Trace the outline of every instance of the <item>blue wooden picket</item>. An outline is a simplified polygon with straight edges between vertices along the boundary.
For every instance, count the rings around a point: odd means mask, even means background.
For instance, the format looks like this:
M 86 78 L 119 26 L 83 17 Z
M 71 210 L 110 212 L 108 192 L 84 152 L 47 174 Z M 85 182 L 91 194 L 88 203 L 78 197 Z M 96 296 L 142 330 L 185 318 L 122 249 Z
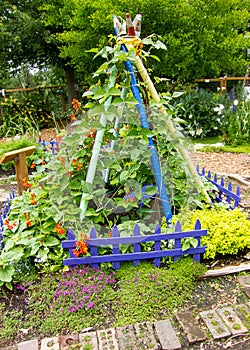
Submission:
M 200 176 L 204 176 L 207 179 L 214 185 L 219 189 L 215 192 L 217 202 L 223 202 L 223 201 L 229 204 L 231 209 L 236 209 L 234 208 L 238 207 L 240 200 L 241 202 L 240 191 L 240 186 L 237 186 L 236 192 L 234 194 L 233 190 L 233 186 L 231 181 L 228 185 L 229 186 L 225 187 L 225 178 L 218 179 L 218 175 L 216 174 L 215 173 L 212 179 L 211 171 L 206 172 L 204 166 L 200 172 L 199 165 L 197 167 L 197 172 Z
M 4 221 L 7 217 L 9 213 L 10 209 L 10 200 L 14 198 L 15 196 L 14 190 L 12 190 L 9 195 L 9 197 L 4 203 L 1 210 L 0 219 L 0 249 L 4 248 L 3 247 L 3 243 L 2 242 L 3 238 L 4 226 Z
M 161 233 L 160 225 L 156 225 L 153 234 L 146 235 L 142 235 L 140 231 L 139 225 L 135 224 L 133 231 L 133 235 L 126 237 L 120 237 L 120 233 L 117 227 L 114 227 L 110 238 L 98 238 L 95 228 L 91 229 L 87 243 L 89 248 L 90 256 L 76 258 L 72 252 L 77 241 L 72 230 L 68 230 L 68 240 L 62 241 L 62 247 L 68 249 L 71 256 L 63 261 L 64 265 L 71 266 L 86 264 L 98 269 L 99 263 L 111 262 L 114 269 L 119 269 L 121 261 L 133 261 L 134 266 L 138 265 L 141 260 L 150 259 L 154 260 L 154 265 L 159 266 L 162 258 L 167 257 L 174 257 L 174 261 L 182 256 L 187 255 L 193 256 L 194 260 L 199 261 L 201 256 L 205 251 L 205 247 L 201 246 L 200 237 L 207 235 L 207 230 L 202 230 L 201 225 L 198 219 L 193 230 L 189 231 L 182 231 L 182 227 L 179 221 L 176 224 L 174 232 L 165 234 Z M 190 248 L 184 251 L 182 249 L 182 239 L 193 237 L 198 240 L 198 244 L 196 248 Z M 112 254 L 106 255 L 98 255 L 98 248 L 102 246 L 112 246 Z M 175 243 L 173 248 L 165 250 L 161 249 L 161 241 L 170 241 L 174 240 Z M 151 251 L 143 252 L 140 244 L 144 242 L 154 242 L 154 245 Z M 124 245 L 133 245 L 133 252 L 122 254 L 119 246 Z

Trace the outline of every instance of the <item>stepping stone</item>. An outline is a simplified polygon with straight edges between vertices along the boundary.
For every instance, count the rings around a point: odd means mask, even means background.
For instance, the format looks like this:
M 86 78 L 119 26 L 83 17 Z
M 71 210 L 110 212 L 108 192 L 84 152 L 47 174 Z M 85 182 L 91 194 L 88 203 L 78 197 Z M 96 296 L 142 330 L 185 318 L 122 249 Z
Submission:
M 164 320 L 162 321 L 158 321 L 154 323 L 154 328 L 155 326 L 156 333 L 161 345 L 162 350 L 176 350 L 181 349 L 181 345 L 171 324 L 170 320 Z
M 180 312 L 174 315 L 176 316 L 176 317 L 179 322 L 184 330 L 190 343 L 193 343 L 205 340 L 207 337 L 203 330 L 198 326 L 198 322 L 193 316 L 191 312 Z
M 250 276 L 246 275 L 247 276 L 240 276 L 238 277 L 238 281 L 243 287 L 250 288 Z
M 79 335 L 79 341 L 82 346 L 81 346 L 80 350 L 83 350 L 88 348 L 92 350 L 98 350 L 98 343 L 97 336 L 96 332 L 86 332 L 88 333 L 80 334 Z
M 243 324 L 240 319 L 237 315 L 233 308 L 229 307 L 225 307 L 223 308 L 217 309 L 216 311 L 220 317 L 221 317 L 232 334 L 234 335 L 247 332 L 248 331 L 246 327 Z
M 79 339 L 78 335 L 74 334 L 73 335 L 69 335 L 65 336 L 63 335 L 59 337 L 60 350 L 67 350 L 71 349 L 72 346 L 76 344 L 79 344 Z
M 249 299 L 250 297 L 250 287 L 246 287 L 242 288 L 242 289 Z
M 35 340 L 31 340 L 19 343 L 18 346 L 18 350 L 39 350 L 39 348 L 38 339 L 33 339 Z
M 51 338 L 45 338 L 41 340 L 41 350 L 60 350 L 59 341 L 57 337 L 53 337 Z
M 240 317 L 244 324 L 245 322 L 249 328 L 250 326 L 250 309 L 247 305 L 243 304 L 239 305 L 234 306 L 234 310 L 235 310 L 237 315 Z
M 99 346 L 99 350 L 119 350 L 118 345 L 118 343 L 115 336 L 115 329 L 113 328 L 108 328 L 110 329 L 101 330 L 97 331 L 97 335 Z
M 128 326 L 121 327 L 117 327 L 116 330 L 119 345 L 119 349 L 124 349 L 129 350 L 136 349 L 137 343 L 137 339 L 136 339 L 134 327 L 132 325 L 128 325 Z
M 139 343 L 137 349 L 143 350 L 157 350 L 160 348 L 159 347 L 156 340 L 154 336 L 154 332 L 152 327 L 150 323 L 148 322 L 144 322 L 134 325 L 135 332 Z
M 231 334 L 227 328 L 222 321 L 222 320 L 214 310 L 210 310 L 208 311 L 200 312 L 200 314 L 208 328 L 212 335 L 214 339 L 217 339 L 230 336 Z

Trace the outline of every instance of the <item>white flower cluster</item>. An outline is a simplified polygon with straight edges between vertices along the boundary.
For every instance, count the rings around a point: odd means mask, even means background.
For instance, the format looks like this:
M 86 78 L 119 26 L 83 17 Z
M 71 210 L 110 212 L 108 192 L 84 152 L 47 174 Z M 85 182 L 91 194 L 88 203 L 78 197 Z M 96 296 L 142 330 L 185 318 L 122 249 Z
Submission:
M 219 106 L 214 108 L 213 110 L 219 114 L 217 115 L 221 115 L 222 114 L 224 109 L 224 105 L 223 104 L 219 104 Z

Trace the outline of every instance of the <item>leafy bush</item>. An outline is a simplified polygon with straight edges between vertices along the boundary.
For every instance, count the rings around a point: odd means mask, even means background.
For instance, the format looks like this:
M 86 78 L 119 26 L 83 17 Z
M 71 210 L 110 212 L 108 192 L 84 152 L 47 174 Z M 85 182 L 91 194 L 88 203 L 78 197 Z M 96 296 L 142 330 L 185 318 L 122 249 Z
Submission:
M 246 249 L 250 249 L 250 220 L 247 220 L 248 214 L 237 208 L 233 210 L 228 210 L 220 206 L 213 208 L 206 208 L 201 210 L 197 210 L 193 212 L 184 212 L 182 217 L 183 227 L 184 230 L 189 229 L 191 230 L 197 219 L 199 219 L 203 229 L 208 229 L 208 235 L 201 239 L 203 245 L 207 247 L 203 258 L 212 259 L 219 255 L 236 255 Z
M 23 148 L 36 145 L 36 143 L 35 141 L 25 137 L 20 137 L 20 139 L 8 140 L 2 143 L 0 143 L 0 158 L 4 155 L 2 154 L 9 152 Z
M 230 98 L 226 95 L 221 96 L 219 93 L 214 93 L 203 89 L 198 90 L 194 91 L 187 94 L 183 94 L 177 101 L 184 107 L 181 109 L 179 109 L 179 117 L 185 121 L 183 126 L 185 131 L 193 138 L 204 138 L 202 137 L 221 135 L 222 133 L 222 127 L 224 124 L 224 113 L 229 107 L 231 105 Z
M 52 112 L 53 108 L 51 102 L 47 93 L 43 90 L 36 92 L 31 92 L 27 94 L 20 95 L 18 99 L 10 98 L 0 102 L 0 107 L 4 113 L 0 117 L 0 137 L 9 136 L 13 136 L 17 134 L 24 135 L 28 131 L 30 134 L 32 131 L 37 132 L 41 127 L 46 127 L 53 124 L 53 119 Z
M 234 109 L 231 108 L 226 115 L 225 121 L 226 125 L 225 129 L 224 138 L 227 143 L 235 145 L 239 145 L 245 143 L 250 143 L 250 100 L 246 100 L 240 101 L 237 100 L 235 103 Z

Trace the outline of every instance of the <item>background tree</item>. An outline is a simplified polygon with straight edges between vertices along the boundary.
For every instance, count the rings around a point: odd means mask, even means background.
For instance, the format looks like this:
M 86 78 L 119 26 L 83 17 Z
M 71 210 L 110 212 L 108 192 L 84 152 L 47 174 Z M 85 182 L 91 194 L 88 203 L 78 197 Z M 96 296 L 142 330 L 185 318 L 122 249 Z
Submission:
M 107 2 L 103 0 L 32 0 L 14 1 L 4 0 L 0 5 L 1 14 L 0 41 L 3 49 L 0 55 L 2 71 L 6 72 L 7 68 L 16 68 L 25 63 L 33 65 L 57 66 L 63 69 L 67 81 L 69 101 L 76 95 L 75 86 L 75 72 L 81 76 L 81 82 L 88 83 L 91 79 L 91 74 L 100 63 L 92 60 L 92 55 L 86 51 L 96 46 L 108 44 L 108 35 L 113 33 L 113 14 L 125 18 L 125 12 L 129 10 L 132 17 L 137 13 L 142 13 L 142 38 L 153 33 L 160 35 L 168 50 L 164 52 L 157 52 L 162 62 L 153 61 L 148 63 L 154 68 L 155 75 L 169 78 L 179 83 L 193 82 L 195 78 L 241 75 L 245 75 L 249 62 L 249 58 L 246 54 L 246 49 L 250 47 L 250 37 L 245 35 L 249 16 L 249 0 L 215 0 L 211 1 L 203 0 L 169 0 L 165 2 L 158 0 L 139 0 L 135 2 L 131 0 L 111 0 Z

